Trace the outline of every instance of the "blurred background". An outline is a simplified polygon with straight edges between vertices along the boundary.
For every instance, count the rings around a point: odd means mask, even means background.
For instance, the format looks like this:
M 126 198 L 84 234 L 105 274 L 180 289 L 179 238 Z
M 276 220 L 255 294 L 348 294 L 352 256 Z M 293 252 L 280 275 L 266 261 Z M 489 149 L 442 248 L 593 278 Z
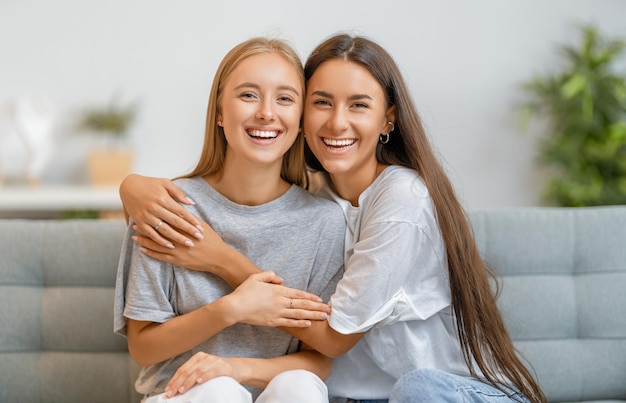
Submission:
M 321 40 L 340 31 L 368 36 L 385 47 L 401 67 L 430 136 L 467 209 L 539 205 L 546 176 L 536 161 L 538 143 L 547 128 L 543 119 L 531 119 L 524 127 L 520 123 L 520 105 L 526 100 L 522 84 L 563 67 L 559 46 L 580 42 L 580 24 L 593 24 L 608 37 L 626 37 L 626 0 L 452 0 L 436 1 L 414 0 L 320 0 L 313 2 L 273 0 L 259 1 L 65 0 L 0 0 L 0 196 L 14 188 L 51 188 L 68 186 L 88 189 L 95 184 L 115 188 L 120 181 L 115 177 L 96 180 L 89 166 L 97 149 L 118 150 L 118 160 L 104 165 L 152 176 L 174 177 L 193 169 L 202 147 L 206 104 L 213 75 L 220 60 L 232 46 L 252 36 L 265 35 L 287 39 L 299 52 L 303 60 Z M 616 59 L 616 68 L 626 72 L 624 57 Z M 102 197 L 116 198 L 114 190 Z

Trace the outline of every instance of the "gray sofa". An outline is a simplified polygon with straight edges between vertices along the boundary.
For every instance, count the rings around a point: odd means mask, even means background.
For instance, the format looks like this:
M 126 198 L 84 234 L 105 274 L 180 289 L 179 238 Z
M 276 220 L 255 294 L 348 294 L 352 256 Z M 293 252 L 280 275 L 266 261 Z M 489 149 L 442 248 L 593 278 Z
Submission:
M 471 212 L 470 216 L 482 254 L 500 273 L 503 287 L 499 301 L 509 330 L 523 356 L 528 359 L 550 401 L 626 402 L 626 207 L 566 209 L 554 208 L 522 208 Z M 127 353 L 125 340 L 112 333 L 113 288 L 124 224 L 117 221 L 52 221 L 0 220 L 0 402 L 137 402 L 141 398 L 134 392 L 133 381 L 138 369 Z
M 546 395 L 551 402 L 626 402 L 626 206 L 612 207 L 568 209 L 550 208 L 474 211 L 471 216 L 476 237 L 484 258 L 498 270 L 502 280 L 502 290 L 499 303 L 509 331 L 518 349 L 531 364 Z
M 128 354 L 125 339 L 113 333 L 112 316 L 113 290 L 122 239 L 125 229 L 123 222 L 100 220 L 54 221 L 0 220 L 0 403 L 55 402 L 107 402 L 116 403 L 141 401 L 132 385 L 139 369 Z

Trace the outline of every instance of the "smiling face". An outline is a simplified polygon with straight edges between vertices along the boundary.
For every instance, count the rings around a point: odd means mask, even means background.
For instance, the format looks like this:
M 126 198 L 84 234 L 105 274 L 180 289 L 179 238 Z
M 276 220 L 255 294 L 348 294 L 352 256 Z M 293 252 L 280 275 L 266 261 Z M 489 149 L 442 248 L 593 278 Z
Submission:
M 283 156 L 293 144 L 298 135 L 302 108 L 303 90 L 300 77 L 293 65 L 283 57 L 274 53 L 260 53 L 244 59 L 231 73 L 225 83 L 221 96 L 220 111 L 218 118 L 223 129 L 227 143 L 226 158 L 227 163 L 234 163 L 241 167 L 265 165 L 280 166 Z
M 315 70 L 308 83 L 304 115 L 304 129 L 308 146 L 337 185 L 341 181 L 349 181 L 353 183 L 362 183 L 362 188 L 367 187 L 379 172 L 379 165 L 376 158 L 376 149 L 380 134 L 389 132 L 390 126 L 387 122 L 394 120 L 393 108 L 388 108 L 382 87 L 366 68 L 354 62 L 337 59 L 333 59 L 324 62 Z

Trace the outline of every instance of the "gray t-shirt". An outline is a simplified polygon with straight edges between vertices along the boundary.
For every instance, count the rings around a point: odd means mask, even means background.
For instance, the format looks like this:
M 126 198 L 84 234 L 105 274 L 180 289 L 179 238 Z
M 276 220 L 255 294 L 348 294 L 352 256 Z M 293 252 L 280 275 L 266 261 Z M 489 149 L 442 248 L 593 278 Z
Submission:
M 215 190 L 201 177 L 175 180 L 180 188 L 197 203 L 187 209 L 210 224 L 226 243 L 237 249 L 264 270 L 273 270 L 284 279 L 284 285 L 318 294 L 327 302 L 334 291 L 337 282 L 343 273 L 343 251 L 345 228 L 345 217 L 336 203 L 312 195 L 294 184 L 282 197 L 260 206 L 246 206 L 233 203 Z M 114 319 L 114 329 L 117 334 L 126 335 L 126 318 L 161 323 L 199 308 L 231 292 L 232 288 L 220 278 L 209 273 L 194 271 L 153 259 L 140 252 L 137 246 L 129 237 L 135 232 L 129 228 L 123 246 L 117 274 Z M 275 328 L 254 326 L 240 323 L 226 329 L 186 353 L 143 369 L 135 385 L 138 392 L 144 394 L 160 393 L 178 368 L 198 351 L 225 357 L 251 357 L 268 358 L 280 356 L 297 351 L 298 341 L 287 334 Z M 249 388 L 254 395 L 260 392 L 254 388 Z

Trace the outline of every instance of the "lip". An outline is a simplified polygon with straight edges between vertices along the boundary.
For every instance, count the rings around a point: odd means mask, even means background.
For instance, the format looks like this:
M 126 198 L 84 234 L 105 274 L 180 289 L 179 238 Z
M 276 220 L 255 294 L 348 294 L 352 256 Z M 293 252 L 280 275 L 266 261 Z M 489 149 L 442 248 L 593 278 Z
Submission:
M 320 137 L 320 140 L 325 149 L 333 153 L 341 153 L 345 152 L 349 150 L 357 143 L 357 139 L 351 138 L 340 138 Z
M 250 128 L 246 128 L 245 130 L 251 140 L 255 142 L 264 144 L 271 143 L 277 140 L 283 133 L 282 129 L 263 127 L 252 127 Z

